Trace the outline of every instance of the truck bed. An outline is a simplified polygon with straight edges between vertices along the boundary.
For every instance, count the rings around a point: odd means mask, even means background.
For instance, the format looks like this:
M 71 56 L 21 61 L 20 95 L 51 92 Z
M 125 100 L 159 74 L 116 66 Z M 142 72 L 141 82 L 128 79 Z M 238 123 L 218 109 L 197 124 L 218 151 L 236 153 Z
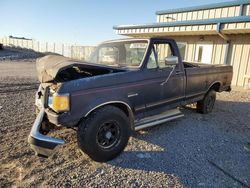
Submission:
M 194 97 L 200 94 L 202 95 L 203 94 L 207 92 L 208 87 L 212 85 L 215 80 L 219 80 L 220 82 L 218 88 L 218 92 L 228 90 L 230 89 L 231 80 L 232 78 L 232 67 L 228 65 L 216 64 L 207 64 L 188 62 L 183 62 L 186 76 L 186 94 L 187 98 L 194 96 Z M 200 84 L 203 83 L 203 85 Z

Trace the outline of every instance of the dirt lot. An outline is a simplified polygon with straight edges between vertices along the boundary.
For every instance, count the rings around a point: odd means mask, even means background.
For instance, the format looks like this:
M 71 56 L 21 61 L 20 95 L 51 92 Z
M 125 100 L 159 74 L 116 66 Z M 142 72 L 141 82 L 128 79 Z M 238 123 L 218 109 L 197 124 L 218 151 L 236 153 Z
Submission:
M 217 101 L 213 113 L 206 115 L 197 114 L 193 109 L 182 109 L 185 117 L 156 127 L 134 133 L 125 151 L 115 160 L 105 163 L 95 163 L 77 149 L 76 135 L 74 130 L 63 129 L 53 134 L 64 137 L 66 142 L 53 157 L 47 159 L 36 157 L 26 141 L 35 117 L 34 112 L 34 96 L 37 86 L 34 62 L 0 62 L 0 183 L 0 187 L 16 186 L 20 187 L 41 186 L 61 186 L 66 187 L 77 186 L 92 187 L 103 186 L 149 187 L 250 187 L 250 92 L 242 91 L 235 91 L 218 94 Z

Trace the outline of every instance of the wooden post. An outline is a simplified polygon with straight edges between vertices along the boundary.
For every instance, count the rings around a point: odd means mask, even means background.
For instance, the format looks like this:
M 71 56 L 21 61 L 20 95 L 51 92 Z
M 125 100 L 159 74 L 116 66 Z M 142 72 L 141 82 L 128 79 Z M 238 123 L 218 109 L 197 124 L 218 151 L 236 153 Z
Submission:
M 62 55 L 64 55 L 64 44 L 62 44 Z
M 71 51 L 70 57 L 73 58 L 73 48 L 71 44 L 70 49 L 70 53 Z
M 38 40 L 37 45 L 37 51 L 40 52 L 40 44 Z

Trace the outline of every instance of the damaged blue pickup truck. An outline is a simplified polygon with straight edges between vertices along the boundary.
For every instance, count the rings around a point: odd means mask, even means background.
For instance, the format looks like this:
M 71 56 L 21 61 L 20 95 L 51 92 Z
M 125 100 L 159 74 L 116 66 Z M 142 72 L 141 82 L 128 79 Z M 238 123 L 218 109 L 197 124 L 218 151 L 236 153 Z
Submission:
M 73 128 L 77 130 L 77 140 L 80 149 L 95 161 L 101 162 L 110 160 L 120 154 L 127 145 L 131 132 L 139 130 L 166 122 L 183 116 L 178 107 L 197 102 L 197 112 L 205 114 L 212 111 L 216 98 L 216 92 L 231 91 L 232 66 L 226 65 L 213 65 L 183 62 L 175 40 L 163 38 L 135 38 L 110 41 L 100 44 L 95 50 L 87 62 L 82 62 L 61 56 L 53 55 L 45 56 L 37 61 L 38 78 L 41 83 L 36 95 L 37 116 L 30 133 L 28 141 L 37 155 L 48 157 L 54 153 L 54 149 L 65 142 L 62 138 L 55 138 L 47 135 L 49 131 L 55 128 Z

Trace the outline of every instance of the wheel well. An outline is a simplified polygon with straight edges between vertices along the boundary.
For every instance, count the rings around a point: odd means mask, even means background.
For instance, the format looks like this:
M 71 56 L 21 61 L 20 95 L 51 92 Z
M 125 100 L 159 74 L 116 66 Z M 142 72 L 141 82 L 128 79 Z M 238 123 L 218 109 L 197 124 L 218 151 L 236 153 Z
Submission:
M 216 83 L 215 83 L 211 86 L 209 90 L 216 90 L 214 91 L 218 92 L 220 91 L 220 87 L 222 85 L 218 82 Z
M 129 119 L 132 130 L 134 127 L 134 115 L 132 111 L 128 105 L 124 103 L 118 102 L 114 102 L 112 103 L 107 103 L 103 105 L 99 106 L 92 111 L 88 113 L 87 113 L 86 117 L 87 116 L 95 111 L 100 108 L 110 105 L 114 106 L 122 110 L 126 115 Z
M 130 113 L 127 106 L 125 104 L 119 103 L 113 103 L 108 105 L 112 105 L 120 109 L 129 117 L 130 116 L 129 112 Z

